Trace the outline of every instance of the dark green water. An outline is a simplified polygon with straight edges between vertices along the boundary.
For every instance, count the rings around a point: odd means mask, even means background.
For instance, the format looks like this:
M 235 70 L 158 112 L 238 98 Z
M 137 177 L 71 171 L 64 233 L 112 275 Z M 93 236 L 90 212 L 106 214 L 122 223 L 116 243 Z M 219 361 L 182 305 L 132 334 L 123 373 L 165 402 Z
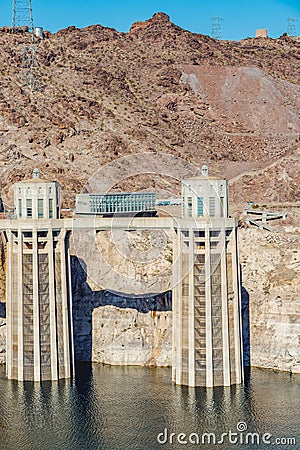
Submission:
M 6 381 L 4 367 L 0 367 L 0 450 L 87 450 L 91 449 L 138 450 L 208 448 L 232 449 L 300 448 L 300 377 L 287 374 L 253 369 L 244 386 L 228 388 L 206 389 L 199 388 L 193 389 L 172 385 L 170 369 L 156 369 L 129 367 L 114 367 L 97 364 L 92 366 L 82 364 L 78 369 L 75 381 L 37 384 Z M 254 445 L 243 443 L 247 432 L 238 432 L 237 438 L 242 439 L 242 443 L 230 443 L 225 436 L 223 444 L 181 444 L 177 442 L 177 436 L 180 432 L 187 434 L 181 440 L 191 439 L 195 443 L 197 438 L 190 433 L 197 433 L 201 441 L 203 432 L 215 433 L 217 441 L 227 431 L 237 432 L 237 425 L 244 421 L 249 432 L 256 432 L 261 440 L 264 433 L 272 434 L 267 442 L 275 442 L 275 438 L 281 438 L 281 443 L 277 445 L 262 443 Z M 168 444 L 159 444 L 156 436 L 168 428 Z M 296 445 L 285 444 L 290 436 L 297 440 Z M 175 432 L 175 443 L 170 443 L 169 434 Z M 165 440 L 162 434 L 161 441 Z M 236 438 L 233 434 L 231 440 Z

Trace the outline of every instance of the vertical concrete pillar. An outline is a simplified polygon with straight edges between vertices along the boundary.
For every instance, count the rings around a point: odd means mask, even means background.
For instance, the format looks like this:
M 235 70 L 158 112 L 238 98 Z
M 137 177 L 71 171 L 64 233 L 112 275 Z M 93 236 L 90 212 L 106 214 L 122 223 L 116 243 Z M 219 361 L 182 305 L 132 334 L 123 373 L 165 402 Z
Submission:
M 224 247 L 221 251 L 221 282 L 222 304 L 222 325 L 223 347 L 223 366 L 224 382 L 224 386 L 230 386 L 231 382 L 230 375 L 230 361 L 229 357 L 230 353 L 229 346 L 229 325 L 228 310 L 227 287 L 227 278 L 226 255 L 227 251 L 226 244 L 226 236 L 225 229 L 226 228 L 222 227 L 221 232 L 221 245 Z
M 18 336 L 18 380 L 21 381 L 24 379 L 23 375 L 24 365 L 24 361 L 23 363 L 24 357 L 23 349 L 24 345 L 23 342 L 24 338 L 23 329 L 24 323 L 23 300 L 23 234 L 21 229 L 19 227 L 18 232 L 18 275 L 19 280 L 18 285 L 18 298 L 14 299 L 14 302 L 17 302 L 18 318 L 17 334 Z
M 66 235 L 66 230 L 62 228 L 61 233 L 61 276 L 62 298 L 63 334 L 64 357 L 65 377 L 68 378 L 70 377 L 70 351 L 69 344 L 70 346 L 69 337 L 68 309 L 67 296 L 67 281 L 66 258 L 66 241 L 65 243 Z
M 212 342 L 212 315 L 211 292 L 211 269 L 210 246 L 210 228 L 208 223 L 205 228 L 205 286 L 206 308 L 206 387 L 213 387 L 213 365 Z
M 173 360 L 175 361 L 174 374 L 174 381 L 176 381 L 176 384 L 181 384 L 182 376 L 182 310 L 182 276 L 183 278 L 181 257 L 182 249 L 182 236 L 180 227 L 177 228 L 176 249 L 176 270 L 174 283 L 175 289 L 175 296 L 173 296 L 173 317 L 175 318 L 175 322 L 173 322 Z
M 6 305 L 7 327 L 6 352 L 6 375 L 8 379 L 12 379 L 13 354 L 12 347 L 12 337 L 13 339 L 12 330 L 12 282 L 13 274 L 12 270 L 13 248 L 13 237 L 12 232 L 10 229 L 6 231 L 7 237 L 7 261 L 6 284 Z
M 69 310 L 69 327 L 70 343 L 70 347 L 69 347 L 71 355 L 70 356 L 70 362 L 73 374 L 74 376 L 75 370 L 75 364 L 74 343 L 73 321 L 73 313 L 72 304 L 73 306 L 72 297 L 72 288 L 71 267 L 71 261 L 69 249 L 68 244 L 68 235 L 66 235 L 66 242 L 67 264 L 67 269 L 66 267 L 67 277 L 68 289 L 69 307 L 68 312 Z
M 241 269 L 239 261 L 238 248 L 238 242 L 237 229 L 235 229 L 235 241 L 236 257 L 237 275 L 238 298 L 238 311 L 239 333 L 240 355 L 240 362 L 239 366 L 240 370 L 240 378 L 238 378 L 238 381 L 239 379 L 241 384 L 244 380 L 244 356 L 243 337 L 242 314 L 242 297 L 241 274 Z
M 51 374 L 52 380 L 58 380 L 58 369 L 57 346 L 57 335 L 56 328 L 57 330 L 56 315 L 56 310 L 55 287 L 55 283 L 51 280 L 55 281 L 54 260 L 53 231 L 51 227 L 48 231 L 48 239 L 49 263 L 49 281 L 50 279 L 49 288 L 49 298 L 50 320 L 50 337 L 51 359 Z
M 179 252 L 179 235 L 180 231 L 178 227 L 174 232 L 173 247 L 173 261 L 172 284 L 173 293 L 172 300 L 172 344 L 173 342 L 172 349 L 172 381 L 175 382 L 176 380 L 176 365 L 178 352 L 177 348 L 177 336 L 175 330 L 178 325 L 177 312 L 178 314 L 178 297 L 179 295 L 178 290 L 178 286 L 180 278 L 180 267 L 178 258 L 180 253 Z
M 241 297 L 240 276 L 240 272 L 237 254 L 237 233 L 235 228 L 233 232 L 234 245 L 232 253 L 232 264 L 234 269 L 232 271 L 233 282 L 234 298 L 234 330 L 235 350 L 236 372 L 236 382 L 240 384 L 243 380 L 243 368 L 242 353 L 243 349 L 242 338 L 241 310 Z
M 39 281 L 38 264 L 38 243 L 37 230 L 35 227 L 32 231 L 32 242 L 33 262 L 32 266 L 33 274 L 33 322 L 34 344 L 34 381 L 41 381 L 40 353 L 40 329 L 39 306 L 39 286 L 38 279 Z
M 189 298 L 188 315 L 189 313 L 188 321 L 189 331 L 188 329 L 189 349 L 189 356 L 188 383 L 191 387 L 195 386 L 195 348 L 194 331 L 195 327 L 194 320 L 194 284 L 194 234 L 193 229 L 189 226 Z

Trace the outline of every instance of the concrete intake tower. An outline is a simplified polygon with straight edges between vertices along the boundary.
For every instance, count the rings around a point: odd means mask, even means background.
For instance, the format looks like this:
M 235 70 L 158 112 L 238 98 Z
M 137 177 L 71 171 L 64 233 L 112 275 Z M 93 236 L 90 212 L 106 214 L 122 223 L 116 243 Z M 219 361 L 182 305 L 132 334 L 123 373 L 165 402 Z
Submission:
M 37 381 L 44 380 L 53 380 L 70 377 L 73 367 L 73 345 L 71 311 L 71 288 L 68 246 L 68 234 L 60 218 L 59 195 L 59 183 L 40 180 L 39 171 L 35 169 L 31 180 L 14 184 L 14 201 L 16 218 L 9 221 L 4 232 L 7 240 L 7 285 L 6 289 L 7 315 L 7 355 L 6 370 L 8 379 Z
M 133 230 L 166 230 L 173 237 L 172 280 L 172 308 L 173 313 L 172 338 L 172 379 L 177 384 L 191 386 L 227 386 L 243 382 L 243 361 L 241 311 L 241 292 L 237 245 L 237 220 L 228 215 L 228 181 L 208 176 L 207 166 L 202 166 L 202 176 L 182 180 L 182 217 L 158 217 L 129 214 L 130 206 L 123 194 L 114 194 L 113 200 L 123 215 L 112 214 L 102 217 L 97 211 L 96 200 L 100 194 L 81 194 L 80 213 L 71 218 L 60 219 L 60 192 L 58 183 L 42 180 L 36 168 L 32 180 L 19 182 L 14 185 L 14 198 L 15 214 L 14 219 L 1 221 L 0 228 L 4 233 L 7 243 L 7 287 L 6 291 L 7 313 L 7 377 L 11 379 L 36 381 L 69 378 L 74 372 L 74 357 L 71 272 L 69 250 L 69 235 L 84 236 L 90 234 L 95 237 L 99 231 L 118 231 L 127 233 Z M 85 260 L 92 257 L 95 243 L 94 238 L 86 247 Z
M 172 298 L 173 304 L 173 381 L 177 384 L 192 386 L 226 386 L 242 383 L 243 377 L 240 277 L 239 272 L 237 244 L 237 220 L 228 216 L 228 181 L 208 176 L 207 166 L 202 166 L 202 175 L 196 178 L 187 179 L 182 182 L 182 218 L 175 227 L 176 237 L 174 245 L 173 288 Z

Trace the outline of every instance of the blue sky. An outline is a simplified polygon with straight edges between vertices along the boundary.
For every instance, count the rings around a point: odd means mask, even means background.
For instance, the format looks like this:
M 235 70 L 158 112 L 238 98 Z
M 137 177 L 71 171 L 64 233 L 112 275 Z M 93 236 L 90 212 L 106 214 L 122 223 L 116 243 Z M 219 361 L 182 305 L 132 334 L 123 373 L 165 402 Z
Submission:
M 150 18 L 156 11 L 163 11 L 170 15 L 172 21 L 183 28 L 199 33 L 211 35 L 211 16 L 222 16 L 222 39 L 241 39 L 255 35 L 256 28 L 268 28 L 270 37 L 278 37 L 287 30 L 287 17 L 297 18 L 296 27 L 297 35 L 300 35 L 300 0 L 213 0 L 99 0 L 32 0 L 34 21 L 36 26 L 41 26 L 53 32 L 71 25 L 82 27 L 98 23 L 105 26 L 115 28 L 120 31 L 128 31 L 133 22 Z M 0 0 L 0 26 L 10 25 L 12 18 L 12 0 Z

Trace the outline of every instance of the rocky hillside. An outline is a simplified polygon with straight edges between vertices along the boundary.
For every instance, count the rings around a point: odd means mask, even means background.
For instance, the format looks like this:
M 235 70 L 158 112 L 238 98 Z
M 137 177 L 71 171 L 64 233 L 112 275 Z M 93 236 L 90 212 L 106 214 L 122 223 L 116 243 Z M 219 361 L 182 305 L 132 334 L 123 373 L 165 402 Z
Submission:
M 11 183 L 31 174 L 32 167 L 38 166 L 45 177 L 58 180 L 64 188 L 63 201 L 65 206 L 71 206 L 76 192 L 80 192 L 98 167 L 119 157 L 141 152 L 166 152 L 198 165 L 208 164 L 214 173 L 229 177 L 231 181 L 233 199 L 239 203 L 247 200 L 282 201 L 293 202 L 299 195 L 299 181 L 300 171 L 299 157 L 300 41 L 285 35 L 277 39 L 246 39 L 239 42 L 214 40 L 209 37 L 184 30 L 173 24 L 165 13 L 157 13 L 149 21 L 135 23 L 128 34 L 96 25 L 81 29 L 70 27 L 53 34 L 46 32 L 44 39 L 38 42 L 38 65 L 34 71 L 41 85 L 38 92 L 31 93 L 24 83 L 24 46 L 30 45 L 29 33 L 11 34 L 8 28 L 0 29 L 0 162 L 4 201 L 11 204 Z M 141 177 L 135 180 L 125 180 L 119 188 L 165 188 L 165 179 Z

